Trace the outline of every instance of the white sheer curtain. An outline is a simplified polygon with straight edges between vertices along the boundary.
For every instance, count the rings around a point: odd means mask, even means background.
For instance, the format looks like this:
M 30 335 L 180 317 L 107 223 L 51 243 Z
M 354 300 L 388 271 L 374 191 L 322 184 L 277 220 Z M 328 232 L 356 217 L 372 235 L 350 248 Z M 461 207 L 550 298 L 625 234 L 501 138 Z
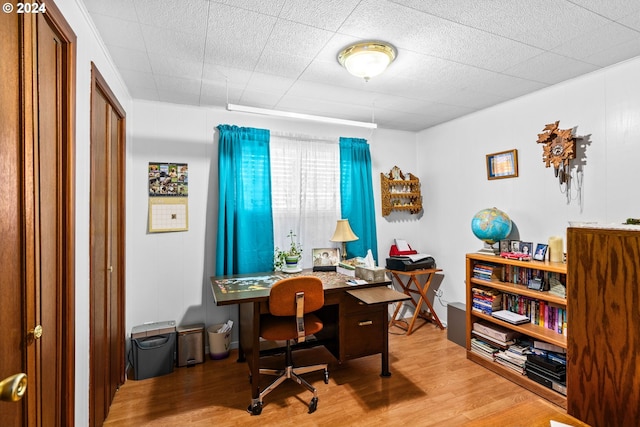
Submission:
M 336 226 L 336 222 L 340 217 L 340 155 L 338 138 L 330 139 L 297 134 L 288 134 L 271 132 L 270 143 L 270 153 L 272 188 L 272 205 L 274 225 L 274 245 L 282 250 L 288 248 L 291 242 L 287 236 L 291 229 L 296 235 L 295 240 L 303 246 L 302 268 L 312 267 L 312 248 L 322 248 L 339 247 L 339 244 L 330 241 Z

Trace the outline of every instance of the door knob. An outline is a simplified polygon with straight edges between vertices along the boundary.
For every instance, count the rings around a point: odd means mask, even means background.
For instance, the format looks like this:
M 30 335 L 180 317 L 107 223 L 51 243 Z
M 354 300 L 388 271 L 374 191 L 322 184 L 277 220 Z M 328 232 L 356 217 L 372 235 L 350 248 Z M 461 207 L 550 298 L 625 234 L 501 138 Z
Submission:
M 0 382 L 0 401 L 14 402 L 19 401 L 24 395 L 26 391 L 27 385 L 27 375 L 23 373 L 19 373 L 6 378 Z
M 29 331 L 33 338 L 37 340 L 38 339 L 42 336 L 43 332 L 43 328 L 41 325 L 37 325 L 33 330 Z

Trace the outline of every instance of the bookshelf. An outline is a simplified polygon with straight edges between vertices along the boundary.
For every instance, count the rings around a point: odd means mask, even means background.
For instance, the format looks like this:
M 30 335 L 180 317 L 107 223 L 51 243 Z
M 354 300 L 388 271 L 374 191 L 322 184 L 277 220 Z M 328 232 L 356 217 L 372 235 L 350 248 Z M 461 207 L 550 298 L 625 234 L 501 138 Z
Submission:
M 511 272 L 536 271 L 541 274 L 558 276 L 563 278 L 566 284 L 567 266 L 563 263 L 558 263 L 535 261 L 520 261 L 478 253 L 466 254 L 466 340 L 467 358 L 539 395 L 564 409 L 568 408 L 566 396 L 494 361 L 489 360 L 471 351 L 471 343 L 473 324 L 478 321 L 484 321 L 520 333 L 533 339 L 546 342 L 567 349 L 566 329 L 560 331 L 532 323 L 516 325 L 500 320 L 488 314 L 473 310 L 473 287 L 479 287 L 499 291 L 503 296 L 508 294 L 566 310 L 568 300 L 545 291 L 529 290 L 526 284 L 513 283 L 514 279 L 510 276 L 511 282 L 503 281 L 504 275 L 495 275 L 490 278 L 482 278 L 474 277 L 474 269 L 477 264 L 496 266 Z

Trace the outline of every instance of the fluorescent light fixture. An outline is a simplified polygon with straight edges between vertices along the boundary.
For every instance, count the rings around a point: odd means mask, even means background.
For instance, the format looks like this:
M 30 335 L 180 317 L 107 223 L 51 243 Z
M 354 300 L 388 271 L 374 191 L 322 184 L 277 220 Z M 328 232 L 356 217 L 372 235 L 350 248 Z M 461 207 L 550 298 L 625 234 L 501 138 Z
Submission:
M 349 120 L 329 117 L 305 114 L 276 110 L 253 107 L 233 104 L 227 104 L 227 111 L 233 111 L 242 112 L 288 118 L 292 118 L 316 121 L 327 123 L 355 126 L 373 129 L 377 128 L 377 123 Z

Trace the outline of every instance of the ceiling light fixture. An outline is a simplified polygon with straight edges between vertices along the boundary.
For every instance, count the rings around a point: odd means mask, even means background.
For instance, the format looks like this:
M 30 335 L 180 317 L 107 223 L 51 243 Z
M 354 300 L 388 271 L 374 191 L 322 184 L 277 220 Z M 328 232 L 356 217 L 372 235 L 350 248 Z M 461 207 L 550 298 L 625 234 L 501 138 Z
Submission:
M 397 53 L 396 49 L 391 45 L 385 42 L 377 41 L 361 42 L 348 46 L 339 53 L 337 58 L 339 63 L 346 68 L 348 72 L 357 77 L 364 78 L 365 81 L 382 73 L 395 60 Z
M 232 111 L 243 112 L 273 116 L 317 121 L 321 122 L 368 128 L 373 129 L 377 128 L 377 123 L 349 120 L 329 117 L 313 115 L 268 109 L 240 105 L 232 104 L 227 104 L 227 110 Z

